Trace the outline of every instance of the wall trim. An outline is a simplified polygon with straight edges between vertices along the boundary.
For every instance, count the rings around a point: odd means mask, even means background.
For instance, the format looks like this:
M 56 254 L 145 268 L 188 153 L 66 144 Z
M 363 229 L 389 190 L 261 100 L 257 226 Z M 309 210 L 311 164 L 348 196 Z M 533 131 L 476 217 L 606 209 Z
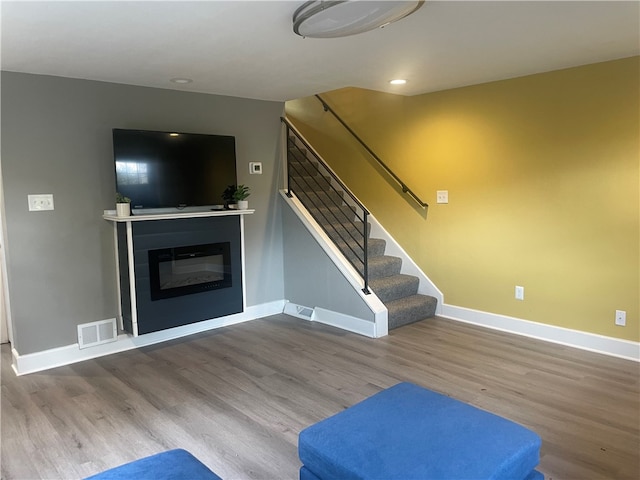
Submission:
M 316 322 L 331 326 L 372 338 L 379 338 L 388 334 L 387 310 L 380 312 L 382 320 L 379 318 L 375 321 L 368 320 L 319 307 L 310 307 L 297 304 L 287 301 L 284 306 L 283 313 L 289 315 L 299 318 L 306 321 Z
M 544 324 L 522 319 L 445 304 L 443 307 L 441 316 L 453 320 L 537 339 L 589 351 L 629 360 L 640 362 L 640 343 L 566 328 L 557 326 Z
M 387 335 L 387 331 L 379 332 L 375 321 L 374 322 L 318 307 L 316 307 L 314 317 L 312 321 L 335 327 L 355 333 L 371 338 L 376 338 Z
M 13 369 L 18 376 L 33 373 L 150 345 L 202 332 L 282 313 L 287 300 L 278 300 L 271 302 L 248 307 L 244 312 L 135 337 L 125 334 L 118 335 L 118 341 L 80 350 L 77 343 L 40 352 L 22 355 L 14 348 L 12 349 Z M 452 320 L 528 337 L 633 361 L 640 362 L 640 343 L 556 326 L 543 324 L 522 319 L 445 304 L 441 316 Z M 386 332 L 377 331 L 375 323 L 362 320 L 351 322 L 354 318 L 326 310 L 316 308 L 313 320 L 324 324 L 331 325 L 374 338 L 384 336 Z
M 14 348 L 12 349 L 13 369 L 18 376 L 50 369 L 137 348 L 152 345 L 166 341 L 210 330 L 245 322 L 272 315 L 282 313 L 284 306 L 284 299 L 271 302 L 247 307 L 244 312 L 151 333 L 136 337 L 125 334 L 119 334 L 117 341 L 80 350 L 78 343 L 34 353 L 22 355 Z

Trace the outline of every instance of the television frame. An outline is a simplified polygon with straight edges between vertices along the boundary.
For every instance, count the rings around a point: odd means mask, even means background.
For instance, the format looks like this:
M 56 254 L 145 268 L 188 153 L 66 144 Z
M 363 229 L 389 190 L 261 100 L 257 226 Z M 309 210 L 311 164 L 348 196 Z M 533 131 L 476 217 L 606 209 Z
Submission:
M 226 135 L 115 128 L 112 131 L 116 191 L 131 199 L 132 213 L 169 213 L 214 210 L 223 208 L 222 194 L 228 185 L 237 185 L 237 164 L 235 136 Z

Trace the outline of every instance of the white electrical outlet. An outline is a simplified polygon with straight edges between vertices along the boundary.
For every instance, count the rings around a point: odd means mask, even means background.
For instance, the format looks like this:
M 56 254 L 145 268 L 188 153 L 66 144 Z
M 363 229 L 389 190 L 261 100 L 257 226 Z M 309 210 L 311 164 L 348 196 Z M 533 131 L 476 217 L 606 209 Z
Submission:
M 615 324 L 619 326 L 626 326 L 626 311 L 616 310 L 615 319 Z
M 29 194 L 28 199 L 29 211 L 37 211 L 54 210 L 53 194 Z
M 515 299 L 520 300 L 524 300 L 524 287 L 522 286 L 515 286 Z
M 448 204 L 448 190 L 441 190 L 437 191 L 437 203 L 440 204 Z
M 252 174 L 262 174 L 262 163 L 260 162 L 249 162 L 249 173 Z

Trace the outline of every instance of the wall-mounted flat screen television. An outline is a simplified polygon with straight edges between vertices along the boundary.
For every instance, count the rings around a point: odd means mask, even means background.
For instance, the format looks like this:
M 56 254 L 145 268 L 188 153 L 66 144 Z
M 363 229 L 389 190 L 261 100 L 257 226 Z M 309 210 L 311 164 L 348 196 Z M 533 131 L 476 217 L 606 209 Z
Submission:
M 116 179 L 116 191 L 131 199 L 131 207 L 134 212 L 157 209 L 185 209 L 191 207 L 209 207 L 223 204 L 222 194 L 228 185 L 237 185 L 235 145 L 235 137 L 231 136 L 121 129 L 113 129 L 113 144 Z

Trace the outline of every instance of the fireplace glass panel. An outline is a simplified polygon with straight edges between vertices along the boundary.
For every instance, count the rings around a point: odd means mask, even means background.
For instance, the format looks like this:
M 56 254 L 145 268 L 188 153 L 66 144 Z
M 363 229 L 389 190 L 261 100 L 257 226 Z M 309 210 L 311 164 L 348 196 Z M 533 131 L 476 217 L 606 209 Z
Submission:
M 156 300 L 203 292 L 232 286 L 230 255 L 230 244 L 227 242 L 202 245 L 185 246 L 165 249 L 152 250 L 148 251 L 149 257 L 150 280 L 151 286 L 151 299 Z

